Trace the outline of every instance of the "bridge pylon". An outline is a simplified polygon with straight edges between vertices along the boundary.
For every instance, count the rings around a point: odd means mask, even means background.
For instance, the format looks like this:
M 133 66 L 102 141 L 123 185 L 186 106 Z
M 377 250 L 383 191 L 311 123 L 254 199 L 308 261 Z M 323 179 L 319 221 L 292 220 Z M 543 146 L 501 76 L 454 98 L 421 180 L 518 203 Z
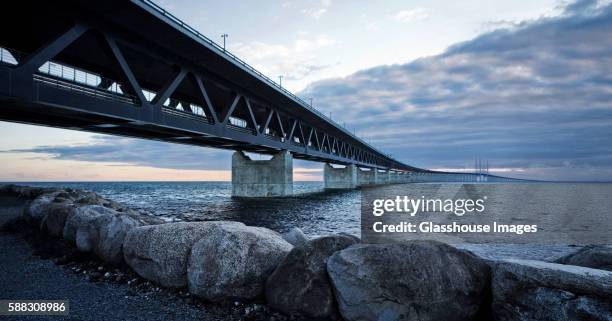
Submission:
M 269 160 L 253 160 L 241 151 L 234 152 L 232 159 L 232 197 L 276 197 L 289 196 L 293 194 L 293 159 L 292 155 L 289 151 L 283 150 L 276 154 Z

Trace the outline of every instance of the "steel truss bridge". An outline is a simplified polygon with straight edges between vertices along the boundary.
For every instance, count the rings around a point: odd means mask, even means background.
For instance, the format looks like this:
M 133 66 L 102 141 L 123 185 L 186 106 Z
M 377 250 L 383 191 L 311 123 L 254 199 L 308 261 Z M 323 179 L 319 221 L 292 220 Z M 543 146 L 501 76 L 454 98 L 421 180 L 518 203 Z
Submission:
M 82 0 L 48 1 L 19 0 L 5 5 L 0 36 L 0 120 L 49 126 L 193 145 L 269 154 L 288 149 L 295 158 L 339 164 L 352 164 L 362 167 L 408 172 L 434 173 L 428 170 L 413 167 L 391 158 L 356 136 L 308 104 L 168 12 L 147 0 L 117 1 L 88 1 Z

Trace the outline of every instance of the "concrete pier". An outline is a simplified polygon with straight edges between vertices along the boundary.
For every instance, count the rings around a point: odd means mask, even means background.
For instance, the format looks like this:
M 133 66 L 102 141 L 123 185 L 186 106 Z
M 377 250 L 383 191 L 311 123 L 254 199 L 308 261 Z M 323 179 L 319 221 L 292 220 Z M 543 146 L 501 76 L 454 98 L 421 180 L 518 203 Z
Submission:
M 232 196 L 237 197 L 271 197 L 288 196 L 293 194 L 293 169 L 292 162 L 293 158 L 290 152 L 286 151 L 282 151 L 275 155 L 269 160 L 252 160 L 241 151 L 236 151 L 232 157 Z
M 389 184 L 390 182 L 390 172 L 389 170 L 382 172 L 377 170 L 378 172 L 376 176 L 376 184 Z
M 369 170 L 361 169 L 357 168 L 357 180 L 358 186 L 362 186 L 375 185 L 377 182 L 377 176 L 378 172 L 376 169 L 370 168 Z
M 336 168 L 332 167 L 329 163 L 325 163 L 324 168 L 324 183 L 325 189 L 352 189 L 358 187 L 358 181 L 357 177 L 358 170 L 355 165 L 347 165 L 342 168 Z

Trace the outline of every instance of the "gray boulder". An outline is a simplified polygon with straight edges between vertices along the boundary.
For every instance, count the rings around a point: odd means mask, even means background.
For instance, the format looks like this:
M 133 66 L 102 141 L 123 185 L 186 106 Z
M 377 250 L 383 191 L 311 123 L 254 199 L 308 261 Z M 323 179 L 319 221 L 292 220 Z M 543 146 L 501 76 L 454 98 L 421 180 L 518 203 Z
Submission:
M 556 261 L 557 263 L 580 266 L 612 271 L 612 246 L 608 245 L 600 245 L 598 246 L 587 246 L 581 249 L 576 252 L 563 257 Z
M 504 321 L 553 320 L 557 321 L 584 320 L 612 320 L 612 272 L 588 268 L 537 261 L 523 260 L 507 260 L 496 263 L 493 270 L 492 286 L 493 298 L 493 311 L 495 320 Z
M 94 252 L 100 242 L 100 233 L 101 227 L 107 224 L 117 215 L 116 211 L 99 206 L 93 205 L 96 207 L 107 209 L 97 216 L 87 218 L 83 217 L 78 221 L 82 224 L 76 228 L 75 239 L 76 248 L 83 252 Z
M 292 245 L 287 242 L 277 233 L 265 228 L 238 225 L 220 224 L 209 230 L 206 236 L 197 242 L 192 249 L 187 270 L 189 290 L 192 294 L 210 301 L 221 301 L 234 298 L 249 300 L 262 297 L 264 293 L 264 285 L 267 278 L 280 263 L 291 249 Z
M 154 224 L 159 224 L 163 222 L 156 218 L 147 216 L 122 213 L 110 208 L 100 205 L 86 205 L 84 206 L 75 206 L 72 213 L 68 217 L 64 226 L 62 234 L 66 240 L 74 241 L 79 250 L 85 252 L 93 252 L 104 261 L 111 264 L 120 264 L 123 260 L 123 244 L 125 237 L 130 230 L 137 227 Z
M 472 254 L 435 241 L 413 241 L 399 244 L 358 244 L 333 254 L 328 260 L 327 269 L 333 286 L 341 315 L 347 320 L 473 320 L 483 308 L 490 282 L 490 267 Z
M 294 227 L 289 231 L 281 235 L 283 239 L 294 246 L 297 246 L 302 244 L 308 241 L 308 239 L 301 229 L 296 227 Z
M 347 233 L 343 232 L 338 233 L 338 235 L 340 235 L 348 237 L 354 240 L 356 244 L 357 243 L 361 243 L 361 239 L 359 237 L 352 234 Z
M 98 205 L 87 205 L 75 207 L 73 213 L 66 220 L 62 234 L 64 239 L 77 242 L 77 235 L 79 235 L 79 239 L 84 249 L 89 248 L 88 252 L 93 249 L 92 237 L 97 237 L 94 233 L 101 222 L 94 224 L 93 221 L 102 216 L 112 216 L 118 213 L 112 209 Z M 87 246 L 87 243 L 91 243 L 92 246 Z
M 211 226 L 222 225 L 230 225 L 243 226 L 244 224 L 237 222 L 179 222 L 133 228 L 127 234 L 123 243 L 123 253 L 125 261 L 134 271 L 144 278 L 166 287 L 183 287 L 187 285 L 187 264 L 193 245 L 203 237 L 209 237 Z
M 64 228 L 66 222 L 70 216 L 74 213 L 75 207 L 73 203 L 68 201 L 63 201 L 61 202 L 53 202 L 48 205 L 45 210 L 46 214 L 42 217 L 41 227 L 45 230 L 51 235 L 57 237 L 62 237 Z
M 104 261 L 111 264 L 119 264 L 123 262 L 123 243 L 127 234 L 131 229 L 142 226 L 160 224 L 164 222 L 159 219 L 142 215 L 136 215 L 130 214 L 118 213 L 114 215 L 99 217 L 92 222 L 97 226 L 97 241 L 93 247 L 95 254 Z
M 344 235 L 333 235 L 314 239 L 293 248 L 281 263 L 267 280 L 265 288 L 267 303 L 272 307 L 287 314 L 297 314 L 308 318 L 327 319 L 337 316 L 336 302 L 332 287 L 327 274 L 326 266 L 328 258 L 334 253 L 356 243 L 354 238 Z
M 26 221 L 34 222 L 39 223 L 43 220 L 47 213 L 48 209 L 55 200 L 57 195 L 63 191 L 59 190 L 53 192 L 40 195 L 33 200 L 25 209 L 23 214 Z

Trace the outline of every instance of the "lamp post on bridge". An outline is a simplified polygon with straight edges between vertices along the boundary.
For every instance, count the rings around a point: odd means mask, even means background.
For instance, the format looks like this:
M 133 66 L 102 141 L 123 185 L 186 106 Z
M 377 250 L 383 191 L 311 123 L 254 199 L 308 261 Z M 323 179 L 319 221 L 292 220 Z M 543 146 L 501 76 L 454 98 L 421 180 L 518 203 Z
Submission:
M 223 38 L 223 50 L 225 53 L 226 49 L 226 39 L 229 35 L 225 33 L 220 36 Z
M 279 87 L 282 88 L 282 82 L 283 76 L 281 75 L 277 76 L 279 77 Z

